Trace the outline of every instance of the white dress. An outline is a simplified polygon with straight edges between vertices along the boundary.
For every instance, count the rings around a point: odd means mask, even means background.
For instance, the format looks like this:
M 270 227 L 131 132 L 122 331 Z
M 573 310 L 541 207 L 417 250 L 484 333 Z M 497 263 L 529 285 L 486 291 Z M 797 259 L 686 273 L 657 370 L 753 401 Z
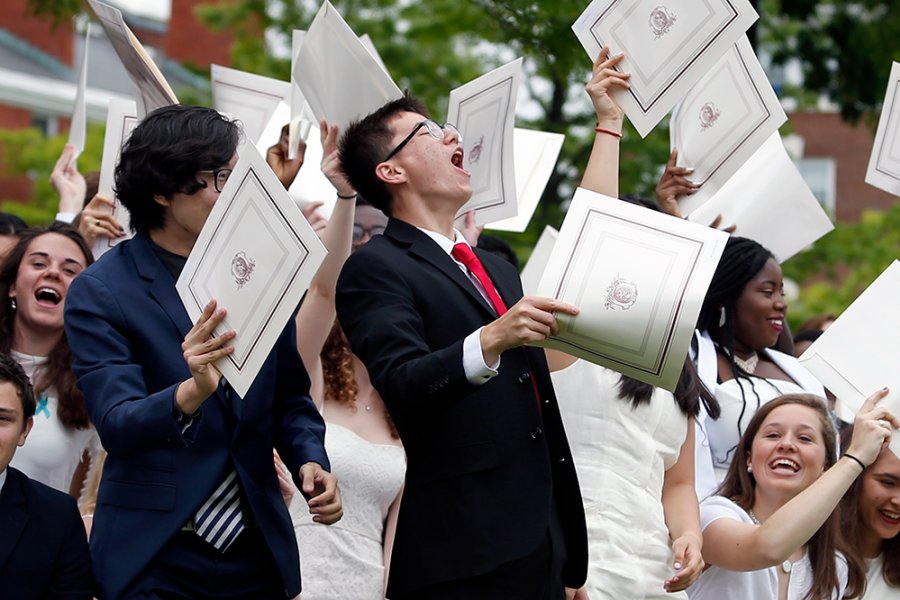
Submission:
M 334 423 L 326 422 L 325 446 L 331 465 L 332 473 L 338 478 L 344 515 L 337 523 L 327 526 L 313 522 L 302 494 L 296 494 L 290 508 L 301 558 L 302 600 L 334 599 L 383 600 L 385 581 L 383 539 L 384 527 L 389 508 L 402 487 L 406 468 L 406 458 L 402 446 L 371 443 L 350 430 Z
M 633 409 L 631 401 L 618 398 L 619 373 L 579 359 L 570 368 L 551 374 L 580 483 L 585 508 L 589 545 L 588 592 L 591 600 L 685 599 L 684 592 L 669 594 L 663 588 L 664 581 L 675 574 L 672 568 L 673 558 L 661 500 L 665 471 L 676 463 L 687 434 L 687 417 L 681 412 L 670 393 L 655 388 L 651 401 Z
M 867 582 L 865 594 L 861 598 L 861 600 L 896 600 L 900 599 L 900 588 L 890 587 L 885 580 L 882 573 L 883 556 L 881 555 L 871 560 L 866 560 L 867 570 Z
M 743 572 L 726 570 L 716 566 L 709 566 L 695 583 L 687 589 L 689 600 L 778 600 L 778 574 L 775 567 Z M 755 523 L 746 511 L 729 499 L 719 496 L 711 496 L 700 503 L 701 528 L 705 530 L 712 523 L 720 519 L 729 519 L 749 524 Z M 813 581 L 813 574 L 808 555 L 804 553 L 803 557 L 792 565 L 789 576 L 787 600 L 802 600 L 811 588 Z M 838 584 L 838 592 L 832 596 L 832 600 L 837 600 L 843 597 L 848 578 L 848 566 L 842 554 L 838 553 L 836 557 Z
M 18 448 L 10 464 L 32 479 L 65 493 L 69 493 L 73 475 L 83 456 L 84 450 L 88 449 L 93 457 L 100 448 L 99 439 L 92 425 L 83 430 L 72 429 L 63 425 L 59 418 L 57 393 L 53 387 L 38 394 L 37 405 L 32 428 L 23 447 Z M 11 355 L 21 366 L 33 383 L 36 371 L 47 361 L 47 357 L 38 357 L 12 351 Z

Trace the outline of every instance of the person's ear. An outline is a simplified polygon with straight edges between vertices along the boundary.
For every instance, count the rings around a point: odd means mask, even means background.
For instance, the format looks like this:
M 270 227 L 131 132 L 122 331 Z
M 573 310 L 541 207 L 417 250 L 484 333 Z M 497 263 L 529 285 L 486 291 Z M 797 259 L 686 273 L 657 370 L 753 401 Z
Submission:
M 167 207 L 171 206 L 171 200 L 164 196 L 157 194 L 153 196 L 155 202 L 159 204 L 164 207 Z
M 378 164 L 375 169 L 376 175 L 380 180 L 388 184 L 394 184 L 394 185 L 406 182 L 408 178 L 405 169 L 392 161 L 387 161 Z
M 26 439 L 32 428 L 33 424 L 33 417 L 29 417 L 25 422 L 21 433 L 17 442 L 18 447 L 22 447 L 25 443 Z

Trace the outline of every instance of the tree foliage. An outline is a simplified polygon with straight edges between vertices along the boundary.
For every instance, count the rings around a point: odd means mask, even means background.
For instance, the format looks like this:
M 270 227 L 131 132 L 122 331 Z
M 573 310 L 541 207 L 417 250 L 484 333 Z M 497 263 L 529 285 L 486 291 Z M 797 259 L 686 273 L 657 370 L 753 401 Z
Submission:
M 801 285 L 802 293 L 798 301 L 792 304 L 789 314 L 794 326 L 817 314 L 828 313 L 839 314 L 885 269 L 900 256 L 900 202 L 884 212 L 866 211 L 858 223 L 837 223 L 833 231 L 815 243 L 812 248 L 792 258 L 783 265 L 785 275 Z
M 873 116 L 879 112 L 892 62 L 900 60 L 900 0 L 763 0 L 761 8 L 764 15 L 762 40 L 774 48 L 773 60 L 782 65 L 793 59 L 799 60 L 803 70 L 805 90 L 823 94 L 838 104 L 845 121 L 854 122 L 865 116 Z

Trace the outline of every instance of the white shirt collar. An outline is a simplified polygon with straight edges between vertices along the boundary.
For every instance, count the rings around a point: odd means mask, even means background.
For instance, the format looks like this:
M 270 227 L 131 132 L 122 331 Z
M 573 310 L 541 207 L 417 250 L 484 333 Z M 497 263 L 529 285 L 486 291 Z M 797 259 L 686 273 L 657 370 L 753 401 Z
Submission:
M 455 239 L 451 240 L 442 234 L 438 233 L 419 227 L 416 228 L 434 240 L 445 253 L 452 256 L 452 250 L 455 245 L 461 243 L 465 243 L 468 247 L 469 245 L 464 236 L 458 230 L 454 228 L 454 233 Z
M 0 472 L 0 493 L 2 493 L 3 488 L 5 484 L 7 477 L 8 468 Z

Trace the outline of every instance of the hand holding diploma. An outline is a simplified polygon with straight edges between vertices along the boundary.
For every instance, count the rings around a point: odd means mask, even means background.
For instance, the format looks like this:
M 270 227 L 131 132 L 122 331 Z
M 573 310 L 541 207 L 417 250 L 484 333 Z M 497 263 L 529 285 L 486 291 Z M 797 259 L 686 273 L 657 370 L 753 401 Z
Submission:
M 499 318 L 483 328 L 481 332 L 481 343 L 483 355 L 486 365 L 495 364 L 500 355 L 506 350 L 532 343 L 542 341 L 559 332 L 559 325 L 554 313 L 560 312 L 575 317 L 580 313 L 578 307 L 563 301 L 542 297 L 524 297 Z
M 235 330 L 230 330 L 215 338 L 211 337 L 213 332 L 224 320 L 227 314 L 225 309 L 217 309 L 216 300 L 211 300 L 206 306 L 195 324 L 185 337 L 182 347 L 184 359 L 190 370 L 192 377 L 178 386 L 175 398 L 180 410 L 187 415 L 194 414 L 206 399 L 210 397 L 218 386 L 221 374 L 213 363 L 233 353 L 235 347 L 229 343 L 237 336 Z

